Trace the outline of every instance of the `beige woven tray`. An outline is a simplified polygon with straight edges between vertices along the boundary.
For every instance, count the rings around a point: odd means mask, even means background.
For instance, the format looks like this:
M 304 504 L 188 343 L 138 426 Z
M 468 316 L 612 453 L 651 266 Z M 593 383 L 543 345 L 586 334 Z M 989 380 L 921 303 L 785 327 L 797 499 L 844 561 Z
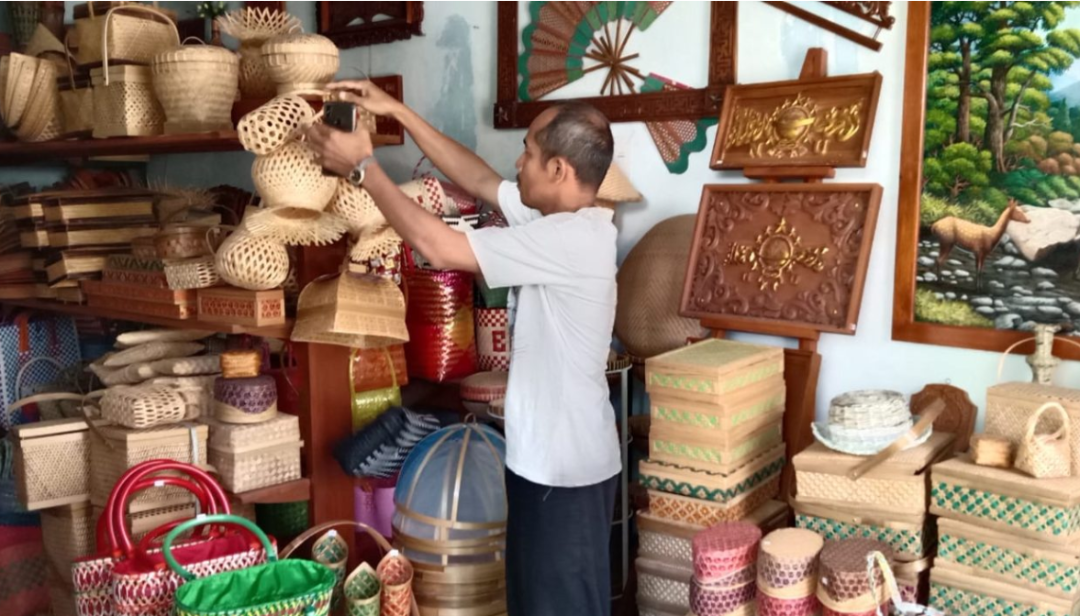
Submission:
M 673 426 L 696 431 L 705 431 L 718 435 L 734 431 L 750 431 L 776 420 L 776 416 L 784 412 L 786 396 L 785 384 L 782 376 L 778 375 L 722 397 L 719 402 L 689 401 L 682 397 L 659 393 L 650 394 L 650 407 L 652 420 L 656 423 L 667 423 Z
M 768 379 L 783 374 L 783 349 L 779 348 L 718 339 L 710 339 L 693 345 L 672 351 L 646 360 L 646 376 L 647 390 L 651 396 L 656 394 L 677 397 L 692 401 L 721 404 L 725 395 Z

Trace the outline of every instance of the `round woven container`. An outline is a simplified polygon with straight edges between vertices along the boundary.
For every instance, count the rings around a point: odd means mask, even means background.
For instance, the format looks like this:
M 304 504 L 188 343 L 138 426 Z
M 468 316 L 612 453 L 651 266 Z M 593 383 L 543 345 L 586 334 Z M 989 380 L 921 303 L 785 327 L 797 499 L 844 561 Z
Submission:
M 269 75 L 277 86 L 277 93 L 283 94 L 302 89 L 321 89 L 328 82 L 332 80 L 340 65 L 338 49 L 331 40 L 318 34 L 300 33 L 278 35 L 262 45 L 261 52 Z
M 844 393 L 832 399 L 828 415 L 829 422 L 842 428 L 855 429 L 892 428 L 912 421 L 910 409 L 903 395 L 899 392 L 884 390 L 861 390 Z
M 464 400 L 476 402 L 491 402 L 498 399 L 505 398 L 508 380 L 508 372 L 480 372 L 467 377 L 462 380 L 460 388 L 460 397 Z
M 754 563 L 762 536 L 759 526 L 745 522 L 724 522 L 711 527 L 695 536 L 692 543 L 694 563 L 695 579 L 704 584 L 710 584 Z
M 799 586 L 809 580 L 816 582 L 818 570 L 818 557 L 824 546 L 824 539 L 813 531 L 802 529 L 783 529 L 772 532 L 761 541 L 757 565 L 759 586 L 768 589 L 782 589 Z M 816 587 L 812 583 L 806 595 L 812 595 Z
M 249 378 L 259 376 L 262 360 L 262 354 L 256 350 L 238 350 L 221 353 L 220 362 L 222 377 L 226 379 Z
M 252 166 L 252 178 L 256 189 L 267 208 L 282 208 L 287 207 L 319 211 L 326 209 L 338 186 L 336 177 L 324 175 L 313 151 L 300 142 L 290 141 L 285 143 L 272 153 L 264 156 L 257 156 Z
M 212 255 L 220 241 L 220 228 L 202 225 L 175 225 L 164 229 L 153 236 L 157 258 L 164 260 L 179 260 Z
M 214 384 L 215 418 L 224 423 L 246 424 L 263 422 L 275 417 L 277 413 L 277 394 L 276 383 L 271 375 L 261 375 L 257 377 L 233 379 L 218 378 Z
M 314 112 L 310 104 L 298 95 L 286 95 L 276 97 L 243 117 L 237 125 L 238 138 L 245 149 L 258 155 L 269 155 L 297 135 L 298 130 L 309 125 L 314 120 Z
M 220 279 L 214 266 L 214 259 L 212 255 L 198 257 L 165 263 L 164 271 L 169 288 L 173 290 L 184 290 L 208 288 L 219 283 Z
M 821 612 L 821 604 L 814 594 L 800 599 L 777 599 L 764 594 L 759 591 L 757 597 L 757 616 L 815 616 Z
M 231 110 L 238 91 L 239 56 L 223 47 L 202 45 L 185 46 L 155 55 L 151 63 L 154 91 L 166 115 L 165 132 L 176 134 L 232 130 Z
M 265 98 L 273 96 L 276 91 L 276 87 L 270 77 L 265 61 L 261 55 L 261 47 L 270 38 L 300 28 L 299 19 L 283 11 L 277 11 L 266 8 L 247 7 L 243 9 L 232 11 L 216 19 L 223 33 L 236 38 L 240 41 L 239 84 L 241 98 Z
M 283 284 L 288 275 L 290 265 L 288 251 L 283 244 L 264 238 L 256 237 L 248 233 L 241 231 L 232 234 L 223 242 L 215 257 L 215 267 L 222 280 L 233 286 L 251 290 L 264 290 L 276 288 Z
M 821 552 L 819 568 L 820 574 L 817 591 L 817 596 L 826 607 L 841 613 L 860 613 L 887 602 L 887 594 L 883 576 L 880 569 L 875 568 L 875 578 L 874 586 L 877 596 L 873 595 L 867 571 L 867 556 L 873 552 L 882 552 L 891 563 L 893 553 L 889 546 L 883 542 L 867 539 L 844 539 L 846 540 L 828 542 Z
M 751 582 L 740 587 L 728 588 L 718 588 L 714 586 L 703 584 L 695 578 L 691 581 L 690 592 L 690 608 L 696 616 L 724 616 L 740 609 L 749 604 L 753 604 L 756 592 L 755 585 Z

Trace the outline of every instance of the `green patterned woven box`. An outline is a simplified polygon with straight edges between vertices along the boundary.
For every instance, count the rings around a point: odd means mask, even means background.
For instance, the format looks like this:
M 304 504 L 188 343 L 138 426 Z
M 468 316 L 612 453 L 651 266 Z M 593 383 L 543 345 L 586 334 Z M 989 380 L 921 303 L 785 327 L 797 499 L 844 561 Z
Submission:
M 782 443 L 782 423 L 777 421 L 731 443 L 718 442 L 708 433 L 695 435 L 684 430 L 673 430 L 664 425 L 651 425 L 649 436 L 650 450 L 650 458 L 654 461 L 681 466 L 703 471 L 726 474 L 732 473 Z
M 721 339 L 710 339 L 645 360 L 647 390 L 650 396 L 658 395 L 711 404 L 722 404 L 727 397 L 741 389 L 783 375 L 784 354 L 782 348 L 751 344 Z
M 942 518 L 939 522 L 939 541 L 936 565 L 957 572 L 1003 582 L 1070 601 L 1080 600 L 1080 546 L 1015 537 L 1011 534 L 989 530 L 966 523 Z
M 776 420 L 785 411 L 786 391 L 783 376 L 777 375 L 726 395 L 718 402 L 691 401 L 668 392 L 655 392 L 650 395 L 651 421 L 654 425 L 665 424 L 674 429 L 680 428 L 700 433 L 706 431 L 718 436 L 726 434 L 746 434 Z
M 931 583 L 929 606 L 942 611 L 951 616 L 1080 616 L 1080 604 L 1052 597 L 1000 582 L 959 573 L 936 566 L 931 570 Z
M 876 509 L 864 506 L 847 508 L 838 505 L 828 506 L 806 503 L 796 498 L 793 502 L 796 526 L 816 532 L 828 540 L 843 540 L 853 538 L 871 539 L 886 543 L 892 548 L 898 559 L 905 562 L 920 559 L 933 550 L 934 520 L 924 514 L 910 515 L 898 514 L 894 511 Z
M 934 465 L 931 472 L 931 513 L 1014 535 L 1062 544 L 1080 542 L 1080 478 L 1035 479 L 1020 472 L 976 465 L 966 458 L 958 458 Z
M 680 466 L 650 460 L 642 461 L 639 465 L 640 483 L 646 488 L 721 503 L 726 503 L 757 488 L 782 471 L 785 460 L 785 446 L 778 445 L 763 455 L 756 458 L 743 467 L 729 474 L 711 473 Z

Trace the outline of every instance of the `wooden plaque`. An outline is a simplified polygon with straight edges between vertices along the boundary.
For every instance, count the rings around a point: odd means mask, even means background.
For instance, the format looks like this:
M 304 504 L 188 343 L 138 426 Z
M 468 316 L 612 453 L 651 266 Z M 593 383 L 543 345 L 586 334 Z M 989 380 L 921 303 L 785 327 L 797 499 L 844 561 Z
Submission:
M 765 185 L 705 185 L 700 203 L 681 304 L 681 315 L 703 319 L 713 328 L 802 336 L 796 333 L 784 333 L 782 329 L 854 334 L 881 196 L 881 186 L 874 184 L 773 184 Z
M 714 169 L 779 166 L 865 167 L 882 80 L 879 72 L 865 74 L 747 85 L 729 86 L 724 97 L 717 136 L 710 165 Z

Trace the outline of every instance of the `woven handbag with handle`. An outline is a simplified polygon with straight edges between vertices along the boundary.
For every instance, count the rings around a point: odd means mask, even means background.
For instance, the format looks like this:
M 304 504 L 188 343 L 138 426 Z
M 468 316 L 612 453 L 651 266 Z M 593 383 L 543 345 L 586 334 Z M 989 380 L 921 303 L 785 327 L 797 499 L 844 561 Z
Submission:
M 1047 402 L 1028 418 L 1025 435 L 1018 448 L 1015 465 L 1016 468 L 1037 478 L 1056 478 L 1070 476 L 1072 460 L 1070 444 L 1071 421 L 1069 416 L 1062 405 L 1056 402 Z M 1062 425 L 1052 434 L 1036 434 L 1036 430 L 1043 415 L 1048 410 L 1053 410 L 1059 415 Z

